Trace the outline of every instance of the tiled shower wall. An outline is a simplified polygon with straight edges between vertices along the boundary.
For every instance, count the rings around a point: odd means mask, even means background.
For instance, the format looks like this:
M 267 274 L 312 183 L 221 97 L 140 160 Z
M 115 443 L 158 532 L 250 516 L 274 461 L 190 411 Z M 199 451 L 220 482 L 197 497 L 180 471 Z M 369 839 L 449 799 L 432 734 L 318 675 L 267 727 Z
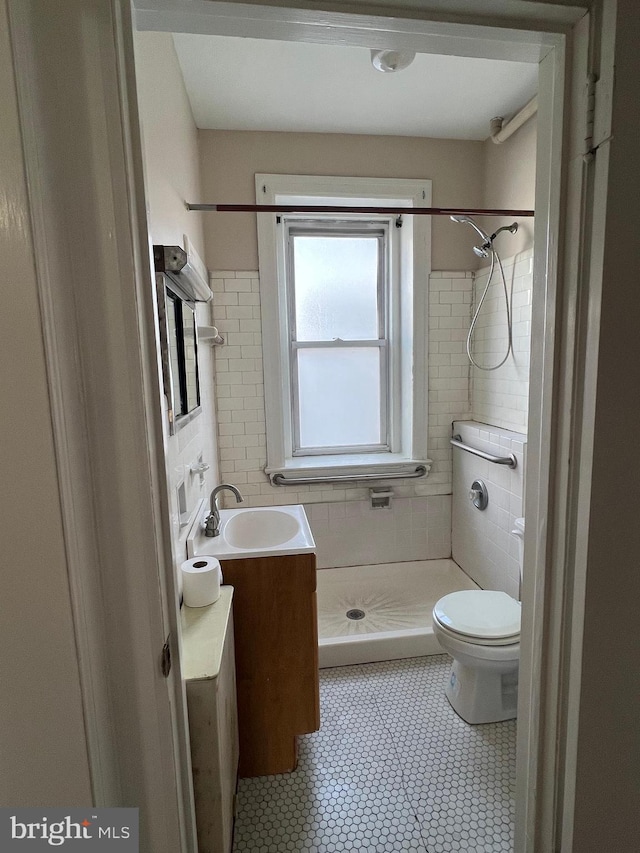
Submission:
M 519 573 L 518 540 L 512 533 L 515 518 L 521 517 L 523 512 L 522 499 L 525 473 L 526 435 L 474 422 L 457 422 L 454 427 L 465 443 L 496 456 L 507 456 L 512 453 L 516 456 L 518 466 L 514 469 L 489 462 L 460 449 L 454 449 L 452 528 L 452 556 L 465 572 L 483 588 L 503 591 L 515 598 L 519 598 Z M 474 506 L 469 496 L 471 485 L 476 478 L 482 480 L 487 488 L 489 500 L 486 510 L 480 510 Z
M 226 338 L 226 344 L 215 351 L 216 383 L 221 475 L 241 487 L 247 503 L 254 506 L 342 501 L 368 498 L 368 489 L 326 484 L 296 487 L 272 486 L 263 470 L 266 464 L 266 441 L 259 276 L 257 271 L 213 271 L 211 275 L 214 323 Z M 392 484 L 397 497 L 408 497 L 447 494 L 451 492 L 451 455 L 448 441 L 452 419 L 468 417 L 469 411 L 469 377 L 464 342 L 470 309 L 473 273 L 437 272 L 430 276 L 429 378 L 429 420 L 428 453 L 433 462 L 429 476 L 423 480 L 397 480 Z
M 322 483 L 294 488 L 272 486 L 264 472 L 266 461 L 266 442 L 259 276 L 257 271 L 215 271 L 211 273 L 214 322 L 226 339 L 226 344 L 215 349 L 216 389 L 218 413 L 221 481 L 230 481 L 240 488 L 248 505 L 307 504 L 318 546 L 319 564 L 334 566 L 446 557 L 450 555 L 451 451 L 449 441 L 452 419 L 469 417 L 469 367 L 463 350 L 471 304 L 473 272 L 434 272 L 430 278 L 429 363 L 429 424 L 428 453 L 433 465 L 426 480 L 396 480 L 392 486 L 395 496 L 391 510 L 371 510 L 367 488 L 358 488 L 356 482 L 339 486 Z
M 474 273 L 433 271 L 429 281 L 429 340 L 428 344 L 429 420 L 428 454 L 433 463 L 429 476 L 423 480 L 396 480 L 392 486 L 395 496 L 391 510 L 371 510 L 366 489 L 349 482 L 342 486 L 321 483 L 293 488 L 272 486 L 263 471 L 266 464 L 266 441 L 259 275 L 257 271 L 212 271 L 213 320 L 227 340 L 225 346 L 215 348 L 216 391 L 219 428 L 220 478 L 238 485 L 248 506 L 305 503 L 318 544 L 319 563 L 324 567 L 446 557 L 451 553 L 450 530 L 452 479 L 452 456 L 449 442 L 452 421 L 489 418 L 503 426 L 526 414 L 518 400 L 527 398 L 522 364 L 528 365 L 528 314 L 530 310 L 531 252 L 504 262 L 508 283 L 513 277 L 516 366 L 508 364 L 494 375 L 471 371 L 465 352 L 466 337 L 471 317 Z M 488 298 L 489 315 L 479 328 L 478 340 L 483 355 L 489 352 L 502 318 L 493 293 L 497 285 L 493 284 Z
M 366 500 L 309 504 L 306 509 L 317 547 L 317 564 L 319 568 L 374 564 L 445 558 L 451 555 L 451 495 L 393 499 L 390 509 L 372 509 Z
M 513 311 L 513 352 L 503 366 L 493 371 L 471 370 L 471 407 L 474 420 L 522 433 L 527 432 L 529 379 L 529 355 L 530 347 L 533 250 L 529 249 L 502 262 Z M 504 355 L 507 345 L 507 329 L 502 280 L 497 266 L 477 324 L 473 342 L 473 353 L 477 363 L 490 366 L 498 363 Z M 487 266 L 477 272 L 474 285 L 474 310 L 486 285 L 489 271 Z

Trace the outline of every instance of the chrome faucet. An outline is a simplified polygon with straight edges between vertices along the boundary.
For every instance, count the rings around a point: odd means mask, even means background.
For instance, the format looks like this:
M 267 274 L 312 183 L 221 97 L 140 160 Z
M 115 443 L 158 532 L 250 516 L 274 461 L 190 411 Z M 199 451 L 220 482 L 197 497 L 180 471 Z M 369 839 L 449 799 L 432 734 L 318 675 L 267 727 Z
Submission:
M 220 518 L 219 509 L 217 503 L 217 495 L 223 490 L 230 490 L 235 495 L 237 503 L 243 502 L 243 497 L 237 488 L 230 484 L 221 484 L 213 489 L 210 496 L 210 511 L 205 520 L 205 528 L 204 532 L 206 537 L 217 537 L 220 533 Z

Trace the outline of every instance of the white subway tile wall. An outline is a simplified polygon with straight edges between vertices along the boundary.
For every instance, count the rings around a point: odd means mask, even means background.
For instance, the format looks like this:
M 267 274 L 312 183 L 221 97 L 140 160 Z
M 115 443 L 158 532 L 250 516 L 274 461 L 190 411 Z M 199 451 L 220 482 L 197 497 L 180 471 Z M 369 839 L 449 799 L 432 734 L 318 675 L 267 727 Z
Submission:
M 434 463 L 428 480 L 446 487 L 442 490 L 450 494 L 452 485 L 451 422 L 471 418 L 470 383 L 470 366 L 465 350 L 471 307 L 474 272 L 435 271 L 431 273 L 429 285 L 428 397 L 428 454 Z
M 371 510 L 368 499 L 368 488 L 352 483 L 334 485 L 321 483 L 293 488 L 272 486 L 264 472 L 266 461 L 266 442 L 259 275 L 257 271 L 212 271 L 213 321 L 227 340 L 224 346 L 215 348 L 216 398 L 219 428 L 220 481 L 230 481 L 241 489 L 247 505 L 305 504 L 318 546 L 319 567 L 444 558 L 451 554 L 452 449 L 449 443 L 452 422 L 474 419 L 525 432 L 528 379 L 532 252 L 527 252 L 503 262 L 508 284 L 513 283 L 515 357 L 497 372 L 486 374 L 471 368 L 465 351 L 474 291 L 474 272 L 433 271 L 429 281 L 429 330 L 428 353 L 429 407 L 428 456 L 433 462 L 430 475 L 424 481 L 398 480 L 391 485 L 395 495 L 391 510 Z M 461 558 L 473 568 L 468 571 L 481 586 L 513 590 L 517 582 L 517 551 L 506 545 L 504 494 L 509 494 L 508 507 L 521 507 L 522 490 L 510 492 L 503 481 L 509 470 L 496 466 L 485 477 L 497 491 L 487 517 L 491 522 L 482 535 L 473 515 L 470 533 L 460 529 L 465 514 L 453 511 Z M 504 321 L 493 283 L 479 327 L 476 350 L 479 357 L 493 356 L 504 330 Z M 454 501 L 468 501 L 467 467 Z M 475 428 L 502 440 L 506 432 L 476 423 Z M 486 282 L 486 270 L 477 276 L 475 291 Z M 502 560 L 501 549 L 512 562 Z M 470 553 L 481 554 L 475 563 Z M 485 462 L 476 469 L 485 471 Z
M 527 431 L 528 411 L 530 335 L 531 331 L 531 305 L 533 274 L 533 250 L 531 249 L 502 261 L 513 312 L 513 354 L 503 366 L 494 371 L 486 372 L 473 368 L 471 372 L 471 394 L 473 419 L 523 433 Z M 472 352 L 477 362 L 484 365 L 492 365 L 500 361 L 507 348 L 507 328 L 502 281 L 497 264 L 494 276 L 476 327 Z M 476 272 L 474 292 L 474 307 L 478 302 L 486 285 L 489 272 L 488 266 Z
M 318 484 L 295 487 L 273 487 L 264 473 L 266 462 L 266 443 L 259 276 L 258 271 L 238 271 L 218 270 L 210 272 L 210 281 L 213 292 L 213 321 L 226 339 L 226 345 L 215 348 L 216 397 L 219 427 L 220 476 L 240 487 L 247 505 L 304 504 L 363 500 L 368 498 L 368 489 L 349 482 L 344 485 Z M 396 480 L 391 486 L 399 499 L 451 493 L 451 456 L 449 438 L 452 419 L 470 417 L 468 362 L 463 349 L 469 319 L 473 280 L 473 272 L 434 272 L 430 278 L 429 371 L 429 419 L 428 454 L 433 463 L 429 477 L 423 480 Z
M 337 567 L 447 558 L 451 553 L 451 495 L 437 495 L 410 498 L 393 499 L 390 509 L 372 509 L 368 501 L 331 502 L 305 506 L 317 547 L 317 568 Z
M 515 598 L 519 598 L 519 573 L 518 540 L 512 533 L 515 518 L 523 516 L 523 495 L 526 459 L 526 435 L 475 422 L 456 422 L 455 429 L 465 443 L 496 456 L 507 456 L 512 453 L 517 457 L 517 467 L 513 469 L 486 461 L 460 449 L 454 449 L 452 516 L 452 558 L 481 588 L 504 591 Z M 474 479 L 481 479 L 487 487 L 489 498 L 487 509 L 481 511 L 474 506 L 468 494 Z

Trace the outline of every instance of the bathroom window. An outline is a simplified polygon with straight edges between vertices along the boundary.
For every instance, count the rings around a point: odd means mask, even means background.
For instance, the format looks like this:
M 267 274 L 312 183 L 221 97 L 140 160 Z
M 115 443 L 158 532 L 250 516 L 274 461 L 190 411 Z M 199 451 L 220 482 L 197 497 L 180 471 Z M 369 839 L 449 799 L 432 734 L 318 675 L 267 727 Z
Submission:
M 359 220 L 348 222 L 286 222 L 288 322 L 290 335 L 289 367 L 291 388 L 293 439 L 293 456 L 362 452 L 387 452 L 390 447 L 390 421 L 393 409 L 390 393 L 391 342 L 388 328 L 389 306 L 392 298 L 389 259 L 388 222 Z
M 426 320 L 430 233 L 429 216 L 410 216 L 410 207 L 430 205 L 430 182 L 272 175 L 256 175 L 258 203 L 287 205 L 382 206 L 407 207 L 407 214 L 259 214 L 258 225 L 267 426 L 267 473 L 320 479 L 335 474 L 378 472 L 426 460 Z

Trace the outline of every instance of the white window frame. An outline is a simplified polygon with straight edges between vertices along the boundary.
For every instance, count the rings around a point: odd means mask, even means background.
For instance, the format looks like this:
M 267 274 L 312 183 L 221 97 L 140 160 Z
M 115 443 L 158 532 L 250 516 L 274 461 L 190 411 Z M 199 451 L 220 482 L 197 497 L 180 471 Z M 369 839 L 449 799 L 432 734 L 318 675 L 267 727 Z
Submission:
M 431 216 L 409 216 L 410 207 L 429 207 L 431 203 L 431 180 L 357 178 L 256 174 L 256 200 L 263 204 L 317 204 L 357 206 L 399 206 L 408 208 L 400 230 L 394 227 L 396 216 L 373 217 L 390 232 L 390 275 L 397 277 L 399 298 L 390 307 L 390 334 L 397 343 L 391 347 L 389 378 L 392 417 L 389 424 L 390 446 L 381 452 L 366 451 L 294 454 L 292 373 L 290 365 L 291 347 L 289 298 L 284 283 L 287 278 L 287 233 L 294 222 L 310 222 L 309 214 L 257 214 L 267 434 L 267 464 L 265 470 L 269 476 L 288 473 L 311 478 L 347 474 L 380 473 L 403 470 L 411 465 L 427 464 L 427 299 L 430 268 Z M 362 216 L 346 214 L 338 219 L 363 223 Z M 328 224 L 337 222 L 336 214 L 326 214 Z
M 290 392 L 292 413 L 292 457 L 325 456 L 333 453 L 343 455 L 351 453 L 389 453 L 393 445 L 393 421 L 399 402 L 393 398 L 393 385 L 391 378 L 394 344 L 393 331 L 390 327 L 392 319 L 391 305 L 397 288 L 391 268 L 392 253 L 390 245 L 393 225 L 389 220 L 375 220 L 369 217 L 350 220 L 301 220 L 297 217 L 282 217 L 281 225 L 285 230 L 287 261 L 287 285 Z M 378 331 L 377 338 L 364 340 L 348 340 L 298 341 L 295 324 L 295 279 L 293 242 L 297 236 L 327 236 L 339 238 L 350 235 L 375 237 L 377 241 L 378 262 L 377 277 Z M 301 447 L 300 434 L 300 418 L 298 386 L 298 352 L 305 348 L 342 349 L 362 346 L 377 347 L 382 351 L 380 385 L 380 420 L 381 440 L 379 444 L 365 446 L 319 447 Z

